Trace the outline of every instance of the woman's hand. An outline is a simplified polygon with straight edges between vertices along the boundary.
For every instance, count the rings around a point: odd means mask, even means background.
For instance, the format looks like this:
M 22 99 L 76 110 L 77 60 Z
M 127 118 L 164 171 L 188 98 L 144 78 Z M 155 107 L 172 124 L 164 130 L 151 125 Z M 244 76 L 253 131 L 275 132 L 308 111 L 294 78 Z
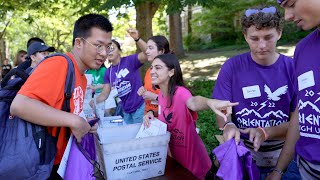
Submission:
M 142 86 L 138 89 L 137 94 L 140 96 L 142 96 L 147 90 Z
M 137 30 L 133 28 L 128 28 L 130 29 L 127 29 L 128 34 L 135 40 L 139 39 L 139 35 L 138 30 Z
M 207 103 L 210 108 L 219 116 L 221 116 L 227 123 L 227 117 L 232 114 L 232 107 L 237 105 L 239 104 L 238 102 L 234 103 L 229 102 L 231 101 L 226 101 L 213 99 L 209 99 Z
M 144 115 L 143 122 L 145 127 L 149 128 L 150 126 L 150 121 L 154 119 L 154 113 L 151 109 L 150 112 L 149 110 L 145 116 Z

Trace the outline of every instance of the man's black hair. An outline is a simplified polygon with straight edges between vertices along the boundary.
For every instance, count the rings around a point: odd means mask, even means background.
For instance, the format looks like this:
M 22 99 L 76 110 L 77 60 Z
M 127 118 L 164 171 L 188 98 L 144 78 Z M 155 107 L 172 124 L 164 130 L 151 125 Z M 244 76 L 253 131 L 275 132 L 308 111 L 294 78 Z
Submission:
M 105 17 L 101 15 L 97 14 L 88 14 L 81 17 L 75 22 L 73 34 L 73 40 L 72 44 L 74 45 L 75 41 L 75 39 L 80 37 L 85 38 L 89 37 L 91 32 L 91 29 L 94 27 L 102 30 L 106 32 L 110 32 L 114 30 L 113 29 L 112 25 L 109 20 Z

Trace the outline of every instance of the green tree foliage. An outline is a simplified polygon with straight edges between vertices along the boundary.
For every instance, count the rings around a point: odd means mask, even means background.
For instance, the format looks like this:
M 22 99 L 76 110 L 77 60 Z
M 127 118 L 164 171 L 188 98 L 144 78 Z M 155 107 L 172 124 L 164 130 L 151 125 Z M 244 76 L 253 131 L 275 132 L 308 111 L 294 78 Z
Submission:
M 252 1 L 242 0 L 237 1 L 231 0 L 216 0 L 213 6 L 209 8 L 205 8 L 202 13 L 195 14 L 192 21 L 193 37 L 188 37 L 189 42 L 195 42 L 204 34 L 210 34 L 211 38 L 214 43 L 221 43 L 221 45 L 234 44 L 237 39 L 241 39 L 242 43 L 242 35 L 240 27 L 240 19 L 245 9 L 250 7 L 270 5 L 276 5 L 275 1 L 265 0 L 250 0 Z M 187 44 L 188 47 L 192 44 Z M 195 40 L 189 40 L 193 38 Z
M 45 40 L 47 44 L 55 47 L 58 52 L 65 52 L 71 50 L 72 40 L 72 33 L 73 27 L 75 20 L 80 16 L 76 14 L 80 8 L 74 8 L 74 4 L 69 1 L 61 0 L 45 0 L 46 3 L 40 2 L 38 1 L 30 2 L 30 4 L 25 4 L 28 8 L 11 11 L 10 24 L 7 28 L 6 35 L 5 34 L 6 39 L 9 43 L 9 48 L 11 55 L 11 59 L 14 59 L 15 54 L 18 50 L 22 49 L 26 50 L 26 44 L 27 40 L 31 37 L 39 37 Z

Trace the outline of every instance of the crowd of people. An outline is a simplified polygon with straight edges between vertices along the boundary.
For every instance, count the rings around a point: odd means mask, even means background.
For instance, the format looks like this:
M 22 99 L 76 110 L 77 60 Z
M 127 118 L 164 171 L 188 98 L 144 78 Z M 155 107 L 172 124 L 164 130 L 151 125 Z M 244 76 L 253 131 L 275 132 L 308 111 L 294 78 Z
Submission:
M 61 111 L 64 84 L 67 71 L 67 63 L 60 57 L 52 57 L 37 66 L 39 62 L 51 52 L 55 51 L 54 47 L 47 46 L 41 38 L 31 38 L 28 42 L 26 51 L 21 50 L 17 53 L 13 67 L 9 64 L 8 59 L 4 59 L 1 71 L 2 78 L 13 68 L 18 68 L 27 72 L 30 76 L 15 98 L 11 106 L 11 114 L 36 124 L 47 126 L 52 135 L 56 135 L 56 127 L 63 127 L 58 137 L 57 152 L 53 169 L 49 178 L 54 179 L 60 178 L 56 171 L 68 142 L 65 137 L 68 127 L 79 143 L 86 133 L 96 133 L 97 125 L 90 126 L 83 114 L 83 103 L 87 88 L 93 92 L 90 105 L 93 109 L 96 103 L 102 103 L 111 95 L 117 100 L 126 124 L 143 123 L 147 129 L 155 118 L 167 124 L 167 130 L 171 133 L 168 154 L 199 179 L 211 179 L 214 164 L 196 130 L 197 111 L 211 109 L 216 115 L 216 122 L 226 141 L 234 138 L 237 145 L 240 141 L 251 151 L 253 159 L 258 168 L 261 179 L 320 179 L 320 155 L 317 150 L 320 146 L 319 101 L 320 82 L 318 70 L 320 55 L 320 2 L 316 0 L 277 0 L 279 7 L 270 6 L 252 7 L 245 10 L 241 19 L 241 25 L 244 38 L 251 50 L 230 58 L 222 66 L 210 98 L 194 95 L 185 85 L 181 68 L 178 59 L 171 50 L 167 38 L 161 35 L 153 36 L 144 41 L 136 29 L 128 29 L 128 33 L 142 52 L 126 56 L 121 55 L 122 50 L 120 43 L 112 38 L 113 27 L 109 20 L 102 15 L 94 14 L 83 15 L 75 23 L 73 32 L 72 51 L 66 54 L 72 59 L 75 69 L 75 89 L 71 99 L 71 113 Z M 283 28 L 284 20 L 295 22 L 303 30 L 316 29 L 297 44 L 293 59 L 276 51 L 277 42 L 284 33 Z M 139 70 L 148 60 L 151 64 L 142 82 Z M 84 73 L 94 76 L 92 83 L 88 85 Z M 285 8 L 284 18 L 278 7 Z M 105 60 L 110 63 L 110 67 L 104 67 Z M 184 138 L 174 138 L 178 134 Z

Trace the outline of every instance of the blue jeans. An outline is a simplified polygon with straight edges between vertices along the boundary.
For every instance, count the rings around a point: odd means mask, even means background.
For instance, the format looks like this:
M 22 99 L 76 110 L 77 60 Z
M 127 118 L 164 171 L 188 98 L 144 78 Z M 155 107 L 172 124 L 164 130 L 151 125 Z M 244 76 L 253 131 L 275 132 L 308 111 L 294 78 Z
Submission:
M 297 164 L 295 160 L 292 160 L 288 166 L 287 170 L 284 174 L 283 173 L 282 180 L 301 180 L 301 178 Z M 270 172 L 272 172 L 272 168 L 259 168 L 260 172 L 260 180 L 264 180 L 267 177 Z
M 141 123 L 143 122 L 143 119 L 145 107 L 145 103 L 143 103 L 137 110 L 131 113 L 129 113 L 123 112 L 124 116 L 124 120 L 126 124 L 130 124 Z
M 298 166 L 297 167 L 297 162 L 294 160 L 292 160 L 288 166 L 287 170 L 282 177 L 282 180 L 301 180 L 301 178 Z

